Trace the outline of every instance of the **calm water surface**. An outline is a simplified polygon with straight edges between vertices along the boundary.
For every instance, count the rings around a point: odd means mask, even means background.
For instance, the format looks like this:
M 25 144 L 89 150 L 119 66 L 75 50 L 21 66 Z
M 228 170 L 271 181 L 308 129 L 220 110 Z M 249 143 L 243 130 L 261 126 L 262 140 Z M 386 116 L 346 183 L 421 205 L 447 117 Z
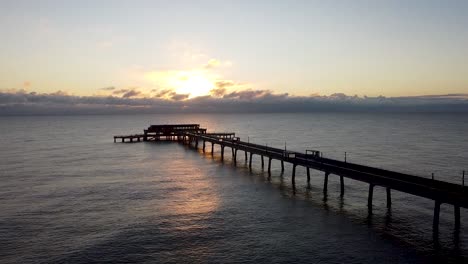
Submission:
M 0 263 L 181 263 L 237 263 L 244 262 L 267 263 L 395 263 L 466 262 L 468 257 L 467 210 L 462 209 L 462 224 L 460 236 L 454 235 L 453 207 L 442 205 L 439 243 L 434 243 L 431 232 L 433 201 L 393 191 L 393 208 L 389 212 L 385 206 L 385 189 L 377 187 L 374 192 L 374 214 L 370 219 L 367 214 L 367 184 L 345 179 L 346 188 L 344 198 L 339 196 L 339 179 L 331 176 L 327 200 L 322 193 L 323 173 L 313 171 L 310 189 L 305 180 L 305 168 L 298 167 L 295 190 L 291 185 L 291 167 L 287 165 L 283 175 L 278 161 L 274 161 L 271 179 L 261 168 L 260 159 L 254 155 L 254 168 L 250 172 L 240 154 L 237 167 L 233 165 L 230 155 L 221 163 L 218 147 L 213 155 L 172 143 L 113 144 L 113 134 L 139 133 L 150 124 L 173 123 L 198 123 L 212 131 L 234 131 L 244 140 L 283 148 L 286 141 L 288 149 L 299 151 L 312 148 L 323 151 L 325 156 L 342 159 L 346 151 L 348 161 L 411 173 L 430 178 L 432 173 L 439 179 L 461 184 L 461 170 L 468 170 L 468 117 L 461 115 L 438 114 L 260 114 L 246 115 L 192 115 L 0 117 Z

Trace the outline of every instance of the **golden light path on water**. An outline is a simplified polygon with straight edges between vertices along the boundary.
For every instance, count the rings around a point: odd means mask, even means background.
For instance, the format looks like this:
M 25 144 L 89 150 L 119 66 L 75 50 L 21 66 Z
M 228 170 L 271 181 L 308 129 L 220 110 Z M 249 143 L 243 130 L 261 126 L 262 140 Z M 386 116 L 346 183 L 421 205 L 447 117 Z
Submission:
M 203 221 L 200 221 L 216 211 L 221 203 L 218 191 L 212 177 L 209 177 L 203 169 L 193 169 L 195 166 L 191 164 L 186 164 L 192 162 L 182 159 L 174 159 L 165 161 L 165 166 L 175 174 L 179 176 L 172 180 L 169 188 L 171 191 L 166 193 L 169 202 L 162 205 L 158 206 L 158 214 L 170 217 L 177 217 L 177 220 L 172 222 L 172 228 L 175 230 L 195 230 L 205 228 Z

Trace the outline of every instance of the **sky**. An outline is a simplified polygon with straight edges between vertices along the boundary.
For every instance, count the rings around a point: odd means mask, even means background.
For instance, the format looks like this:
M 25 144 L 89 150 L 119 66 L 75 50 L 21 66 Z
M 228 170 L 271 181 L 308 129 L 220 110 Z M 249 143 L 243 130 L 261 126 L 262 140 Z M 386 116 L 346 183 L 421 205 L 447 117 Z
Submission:
M 1 0 L 0 5 L 0 109 L 16 107 L 21 104 L 35 103 L 27 98 L 42 96 L 50 97 L 57 96 L 75 98 L 103 98 L 112 97 L 138 101 L 145 100 L 176 102 L 184 101 L 186 105 L 200 97 L 223 100 L 267 99 L 272 97 L 295 100 L 332 100 L 359 97 L 361 102 L 367 98 L 396 98 L 440 96 L 459 102 L 467 98 L 468 90 L 468 1 L 437 1 L 427 0 L 399 1 L 317 1 L 309 0 L 273 1 L 242 1 L 161 1 L 125 0 L 99 1 Z M 10 100 L 26 94 L 20 102 Z

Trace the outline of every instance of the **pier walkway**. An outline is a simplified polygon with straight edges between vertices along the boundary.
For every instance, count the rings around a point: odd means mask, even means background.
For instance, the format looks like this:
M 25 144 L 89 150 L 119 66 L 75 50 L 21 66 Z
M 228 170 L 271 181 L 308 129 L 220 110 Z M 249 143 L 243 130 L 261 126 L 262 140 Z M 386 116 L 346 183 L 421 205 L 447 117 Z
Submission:
M 449 204 L 454 206 L 455 228 L 458 232 L 460 228 L 460 207 L 468 208 L 468 187 L 442 181 L 366 166 L 322 157 L 321 152 L 316 150 L 307 150 L 303 153 L 241 141 L 234 133 L 206 133 L 206 129 L 200 128 L 198 124 L 189 125 L 167 125 L 151 126 L 141 135 L 119 136 L 122 140 L 129 138 L 131 143 L 135 137 L 139 142 L 141 137 L 143 141 L 160 140 L 171 140 L 190 145 L 198 148 L 200 144 L 204 153 L 207 143 L 211 144 L 211 150 L 213 154 L 215 145 L 219 145 L 221 152 L 221 160 L 224 160 L 225 148 L 230 148 L 233 162 L 237 164 L 237 155 L 239 151 L 244 152 L 245 160 L 249 162 L 249 168 L 252 168 L 252 160 L 254 155 L 260 156 L 263 169 L 265 165 L 265 159 L 269 160 L 267 167 L 269 174 L 271 170 L 271 164 L 273 160 L 281 161 L 281 168 L 284 172 L 284 162 L 292 163 L 292 182 L 294 187 L 297 166 L 304 166 L 307 170 L 307 182 L 310 182 L 310 169 L 324 172 L 324 178 L 323 193 L 327 193 L 329 175 L 337 175 L 340 179 L 340 190 L 343 197 L 345 189 L 344 178 L 348 178 L 369 184 L 368 201 L 368 212 L 372 215 L 372 206 L 374 187 L 379 186 L 386 188 L 387 208 L 391 208 L 391 189 L 406 193 L 434 200 L 433 232 L 436 237 L 438 233 L 440 208 L 441 204 Z M 116 136 L 113 141 L 116 142 Z

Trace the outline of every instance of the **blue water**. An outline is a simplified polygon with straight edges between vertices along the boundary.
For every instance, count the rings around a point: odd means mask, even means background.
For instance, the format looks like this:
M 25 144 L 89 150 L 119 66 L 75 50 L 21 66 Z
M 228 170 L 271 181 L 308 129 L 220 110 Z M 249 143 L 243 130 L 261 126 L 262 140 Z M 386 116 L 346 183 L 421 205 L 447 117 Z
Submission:
M 461 184 L 461 170 L 468 169 L 468 118 L 463 115 L 437 114 L 322 114 L 165 115 L 10 117 L 0 117 L 0 263 L 135 263 L 234 263 L 238 262 L 271 263 L 369 263 L 373 262 L 394 263 L 466 262 L 468 254 L 467 210 L 462 209 L 462 224 L 460 236 L 454 235 L 453 207 L 442 205 L 439 241 L 435 243 L 432 238 L 433 201 L 393 191 L 393 208 L 389 212 L 385 205 L 385 189 L 377 187 L 374 192 L 374 215 L 369 219 L 367 212 L 367 184 L 346 179 L 345 196 L 340 198 L 338 178 L 330 177 L 328 197 L 325 201 L 322 193 L 323 173 L 312 171 L 311 188 L 307 188 L 304 168 L 298 167 L 295 188 L 291 186 L 291 168 L 288 164 L 282 175 L 279 162 L 274 161 L 271 179 L 262 169 L 259 158 L 254 156 L 253 171 L 249 170 L 240 154 L 235 167 L 229 154 L 222 163 L 218 147 L 213 155 L 175 143 L 113 144 L 113 134 L 138 133 L 151 124 L 172 123 L 199 123 L 210 131 L 234 131 L 244 140 L 284 148 L 300 151 L 311 148 L 323 151 L 325 156 L 342 159 L 346 151 L 348 161 L 411 173 L 430 178 L 433 172 L 438 179 Z

